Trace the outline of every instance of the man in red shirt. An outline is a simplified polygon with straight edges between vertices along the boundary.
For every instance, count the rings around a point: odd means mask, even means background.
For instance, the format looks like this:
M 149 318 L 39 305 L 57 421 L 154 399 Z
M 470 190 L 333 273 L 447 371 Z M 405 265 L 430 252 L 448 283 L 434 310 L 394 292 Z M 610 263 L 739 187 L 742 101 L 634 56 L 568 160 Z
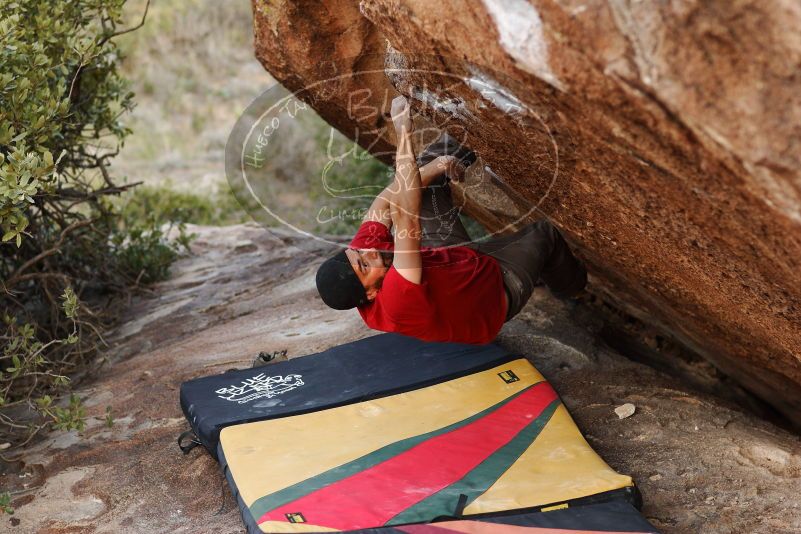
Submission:
M 581 291 L 586 283 L 586 270 L 573 255 L 557 230 L 546 220 L 531 224 L 512 235 L 495 237 L 479 242 L 472 242 L 452 204 L 448 180 L 460 181 L 468 164 L 476 157 L 445 134 L 415 159 L 411 141 L 412 124 L 408 103 L 404 97 L 393 99 L 391 112 L 398 138 L 395 179 L 374 200 L 350 246 L 321 265 L 315 279 L 321 297 L 331 308 L 343 310 L 356 307 L 367 325 L 377 330 L 400 333 L 428 341 L 446 341 L 479 344 L 490 343 L 504 324 L 522 309 L 540 278 L 557 296 L 566 297 Z

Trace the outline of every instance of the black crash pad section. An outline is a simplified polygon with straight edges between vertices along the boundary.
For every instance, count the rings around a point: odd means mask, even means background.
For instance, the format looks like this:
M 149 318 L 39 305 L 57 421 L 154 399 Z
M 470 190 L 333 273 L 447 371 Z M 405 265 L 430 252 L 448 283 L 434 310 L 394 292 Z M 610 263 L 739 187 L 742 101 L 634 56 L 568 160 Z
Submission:
M 512 513 L 504 513 L 491 516 L 445 519 L 431 523 L 348 531 L 353 534 L 454 534 L 448 527 L 452 521 L 471 521 L 494 524 L 496 528 L 479 527 L 471 530 L 485 534 L 523 534 L 517 529 L 504 529 L 503 526 L 531 528 L 533 534 L 541 534 L 543 529 L 557 529 L 565 534 L 580 533 L 579 534 L 612 532 L 617 533 L 660 534 L 627 500 L 615 499 L 607 502 L 575 506 L 546 512 Z M 248 524 L 248 534 L 264 534 L 259 530 L 255 530 Z
M 545 512 L 498 514 L 492 517 L 482 517 L 478 519 L 483 522 L 524 527 L 534 527 L 572 530 L 650 533 L 658 534 L 658 532 L 640 513 L 631 503 L 626 500 L 620 498 L 594 504 L 577 505 L 562 509 L 557 509 Z
M 423 387 L 489 368 L 517 358 L 496 345 L 473 345 L 454 343 L 430 343 L 397 334 L 383 334 L 338 346 L 323 352 L 270 365 L 227 372 L 219 375 L 195 379 L 182 384 L 180 391 L 181 407 L 198 439 L 215 457 L 220 430 L 226 426 L 300 414 L 385 396 Z

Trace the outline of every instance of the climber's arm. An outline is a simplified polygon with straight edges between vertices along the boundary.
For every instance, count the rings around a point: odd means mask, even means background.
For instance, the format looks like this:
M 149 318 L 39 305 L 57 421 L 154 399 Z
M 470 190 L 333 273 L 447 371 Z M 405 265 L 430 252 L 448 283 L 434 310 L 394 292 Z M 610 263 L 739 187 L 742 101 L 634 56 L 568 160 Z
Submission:
M 363 222 L 372 221 L 380 222 L 389 228 L 392 228 L 392 223 L 390 205 L 393 195 L 392 190 L 397 188 L 393 177 L 393 182 L 377 195 L 363 218 Z M 440 156 L 425 165 L 419 168 L 420 178 L 422 187 L 427 187 L 438 177 L 446 173 L 450 175 L 458 175 L 458 168 L 456 163 L 456 159 L 452 156 Z
M 392 228 L 392 222 L 390 210 L 390 205 L 392 197 L 391 186 L 388 186 L 377 195 L 363 218 L 363 222 L 372 221 L 380 222 L 389 228 Z
M 455 157 L 450 155 L 440 156 L 423 166 L 419 168 L 421 184 L 423 188 L 428 187 L 435 179 L 444 174 L 448 174 L 454 181 L 461 181 L 464 175 L 465 167 L 461 165 Z
M 411 139 L 412 124 L 409 105 L 404 97 L 398 97 L 392 101 L 392 114 L 398 136 L 395 179 L 390 189 L 393 194 L 390 204 L 391 219 L 395 226 L 393 266 L 402 277 L 415 284 L 420 284 L 422 279 L 422 264 L 420 252 L 421 234 L 420 217 L 422 190 L 421 175 L 416 162 Z

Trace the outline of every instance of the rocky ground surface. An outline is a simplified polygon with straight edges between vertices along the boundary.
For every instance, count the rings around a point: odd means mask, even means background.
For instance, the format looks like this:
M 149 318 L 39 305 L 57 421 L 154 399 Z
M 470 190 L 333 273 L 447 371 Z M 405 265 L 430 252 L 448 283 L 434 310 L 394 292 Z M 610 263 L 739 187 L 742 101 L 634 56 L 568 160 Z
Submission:
M 14 516 L 1 515 L 0 531 L 18 533 L 197 532 L 226 534 L 244 532 L 239 515 L 215 460 L 199 448 L 184 456 L 176 446 L 176 436 L 188 427 L 178 405 L 179 384 L 187 379 L 250 365 L 258 351 L 286 349 L 291 359 L 370 335 L 355 312 L 329 311 L 316 295 L 313 276 L 319 259 L 331 246 L 281 232 L 268 232 L 252 224 L 225 228 L 199 228 L 192 255 L 175 264 L 172 278 L 156 288 L 152 297 L 135 299 L 112 339 L 108 362 L 97 378 L 79 390 L 87 405 L 88 424 L 85 432 L 54 432 L 23 452 L 16 461 L 1 466 L 0 487 L 13 492 Z M 600 341 L 592 311 L 585 304 L 567 305 L 539 290 L 525 310 L 504 328 L 498 343 L 524 354 L 550 379 L 590 442 L 615 470 L 633 475 L 644 496 L 643 514 L 665 533 L 801 533 L 801 444 L 798 438 L 725 401 L 682 385 L 677 379 L 615 353 Z M 634 415 L 619 420 L 614 408 L 629 402 L 636 407 Z M 112 429 L 104 424 L 107 405 L 116 419 Z

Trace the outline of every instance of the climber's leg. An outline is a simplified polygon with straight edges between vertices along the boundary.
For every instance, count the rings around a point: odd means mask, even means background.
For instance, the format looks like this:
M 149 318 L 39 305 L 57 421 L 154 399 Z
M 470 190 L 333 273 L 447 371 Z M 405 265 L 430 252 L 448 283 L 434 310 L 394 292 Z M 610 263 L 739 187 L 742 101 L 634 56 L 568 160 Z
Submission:
M 470 242 L 470 238 L 459 217 L 460 208 L 453 206 L 450 188 L 446 178 L 442 176 L 429 185 L 423 193 L 420 214 L 420 220 L 422 232 L 421 246 L 426 247 L 442 247 L 463 245 Z
M 422 234 L 421 246 L 426 247 L 442 247 L 463 245 L 470 242 L 470 238 L 459 217 L 461 209 L 453 205 L 449 181 L 445 176 L 441 176 L 426 188 L 422 196 L 420 219 Z M 422 166 L 443 155 L 452 155 L 467 158 L 471 153 L 444 132 L 438 140 L 426 147 L 417 158 L 418 166 Z
M 500 263 L 509 300 L 507 321 L 519 312 L 529 299 L 538 280 L 542 279 L 554 295 L 561 298 L 573 296 L 586 286 L 587 274 L 585 268 L 573 255 L 559 232 L 547 221 L 542 220 L 529 225 L 512 235 L 496 237 L 473 245 L 480 252 L 493 256 Z

